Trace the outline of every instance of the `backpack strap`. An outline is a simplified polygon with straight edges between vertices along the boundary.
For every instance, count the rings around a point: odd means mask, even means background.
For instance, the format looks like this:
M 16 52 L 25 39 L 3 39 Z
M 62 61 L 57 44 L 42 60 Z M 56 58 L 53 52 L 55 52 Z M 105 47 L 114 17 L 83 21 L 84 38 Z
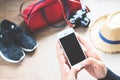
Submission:
M 60 5 L 63 16 L 63 17 L 65 21 L 66 22 L 61 23 L 61 24 L 56 26 L 50 23 L 47 18 L 45 13 L 44 8 L 40 9 L 40 11 L 43 17 L 49 26 L 57 28 L 61 28 L 65 27 L 66 23 L 67 24 L 71 27 L 73 27 L 73 25 L 69 22 L 68 18 L 69 20 L 70 13 L 69 15 L 69 10 L 67 2 L 67 0 L 58 0 L 58 1 Z M 66 14 L 65 16 L 64 8 L 65 7 Z M 64 6 L 64 7 L 63 8 L 63 6 Z
M 47 0 L 41 0 L 39 1 L 33 5 L 27 16 L 25 15 L 23 15 L 22 10 L 23 7 L 26 2 L 30 2 L 28 1 L 24 1 L 20 6 L 20 15 L 22 16 L 26 16 L 28 18 L 30 15 L 33 9 L 39 4 Z M 34 0 L 30 0 L 32 1 Z

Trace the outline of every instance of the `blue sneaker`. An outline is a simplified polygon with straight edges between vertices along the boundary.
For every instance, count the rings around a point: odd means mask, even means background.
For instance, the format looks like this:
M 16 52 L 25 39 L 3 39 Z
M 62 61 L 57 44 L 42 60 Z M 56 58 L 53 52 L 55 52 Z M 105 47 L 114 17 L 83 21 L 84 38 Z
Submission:
M 18 26 L 14 23 L 10 21 L 6 20 L 3 20 L 1 23 L 1 30 L 6 32 L 11 39 L 19 46 L 25 51 L 28 52 L 30 52 L 36 49 L 37 47 L 37 43 L 34 38 L 25 32 Z
M 8 62 L 15 63 L 17 63 L 23 60 L 25 56 L 25 54 L 22 49 L 15 45 L 13 41 L 9 38 L 8 39 L 8 35 L 2 31 L 0 31 L 0 56 L 5 60 Z

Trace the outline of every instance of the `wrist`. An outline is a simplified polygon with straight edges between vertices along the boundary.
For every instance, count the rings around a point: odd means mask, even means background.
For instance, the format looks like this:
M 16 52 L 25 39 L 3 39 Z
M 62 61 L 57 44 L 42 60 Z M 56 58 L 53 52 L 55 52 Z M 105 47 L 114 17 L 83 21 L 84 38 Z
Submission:
M 109 69 L 107 71 L 107 75 L 102 79 L 97 79 L 100 80 L 120 80 L 120 76 L 119 76 L 114 73 Z
M 108 68 L 105 66 L 104 70 L 105 68 L 105 74 L 103 78 L 105 78 L 106 77 L 108 72 Z
M 109 69 L 105 66 L 104 71 L 104 73 L 103 77 L 102 77 L 97 80 L 106 80 L 107 74 Z

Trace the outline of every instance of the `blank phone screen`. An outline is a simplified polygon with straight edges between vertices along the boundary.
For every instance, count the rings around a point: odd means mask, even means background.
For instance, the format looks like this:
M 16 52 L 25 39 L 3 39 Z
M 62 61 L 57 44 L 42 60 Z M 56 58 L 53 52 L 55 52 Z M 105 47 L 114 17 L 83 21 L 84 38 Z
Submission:
M 60 39 L 60 41 L 65 52 L 68 58 L 70 63 L 71 63 L 72 66 L 76 64 L 85 59 L 85 56 L 83 52 L 77 39 L 76 38 L 74 33 L 71 34 L 66 36 Z

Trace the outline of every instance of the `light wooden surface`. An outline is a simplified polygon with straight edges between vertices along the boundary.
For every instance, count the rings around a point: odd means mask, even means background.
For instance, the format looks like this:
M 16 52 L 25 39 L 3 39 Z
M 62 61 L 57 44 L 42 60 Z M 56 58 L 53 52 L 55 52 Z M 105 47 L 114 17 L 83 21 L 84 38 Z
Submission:
M 33 52 L 29 53 L 26 53 L 26 56 L 24 60 L 20 63 L 16 64 L 12 64 L 5 61 L 1 58 L 0 59 L 0 80 L 61 80 L 61 75 L 60 71 L 59 66 L 56 55 L 56 33 L 62 30 L 63 29 L 59 29 L 48 27 L 47 27 L 38 31 L 33 35 L 39 44 L 37 49 Z M 80 0 L 84 3 L 91 9 L 91 11 L 88 15 L 88 16 L 91 20 L 91 24 L 90 25 L 99 17 L 105 14 L 110 13 L 114 11 L 120 10 L 120 0 Z M 19 10 L 20 4 L 25 0 L 0 0 L 0 20 L 7 19 L 11 20 L 20 25 L 21 25 L 23 20 L 19 15 Z M 119 75 L 120 75 L 120 54 L 107 54 L 102 52 L 101 51 L 99 55 L 100 55 L 106 65 L 107 66 L 114 72 Z M 80 28 L 74 29 L 85 39 L 90 43 L 93 48 L 95 48 L 94 45 L 93 47 L 90 40 L 88 28 L 84 28 L 78 27 Z M 82 70 L 78 75 L 78 80 L 97 80 L 94 78 L 90 75 L 84 70 Z

